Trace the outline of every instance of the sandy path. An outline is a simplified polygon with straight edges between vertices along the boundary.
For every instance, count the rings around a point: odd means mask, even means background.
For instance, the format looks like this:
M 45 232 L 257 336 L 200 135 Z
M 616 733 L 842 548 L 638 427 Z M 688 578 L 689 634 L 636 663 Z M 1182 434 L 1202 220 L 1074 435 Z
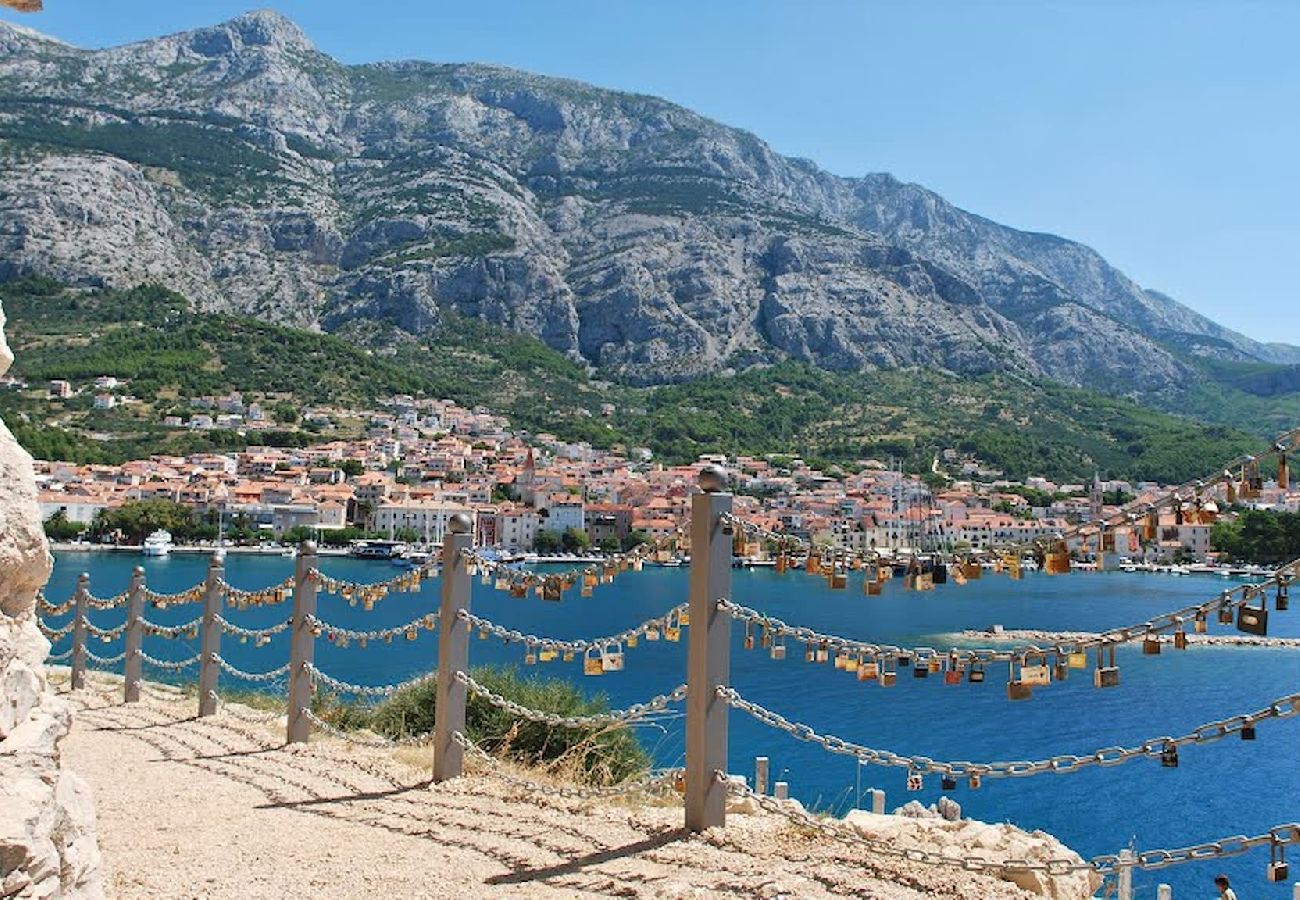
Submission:
M 91 690 L 76 696 L 81 711 L 63 752 L 95 792 L 111 897 L 239 898 L 512 897 L 741 897 L 1006 898 L 1027 896 L 1007 883 L 947 868 L 910 870 L 904 862 L 865 859 L 859 849 L 807 837 L 777 817 L 732 815 L 724 832 L 695 837 L 681 832 L 681 810 L 536 795 L 484 773 L 432 787 L 426 769 L 409 766 L 387 751 L 359 748 L 330 739 L 285 748 L 279 727 L 246 722 L 226 711 L 205 720 L 192 718 L 192 704 L 151 700 L 124 706 L 96 675 Z

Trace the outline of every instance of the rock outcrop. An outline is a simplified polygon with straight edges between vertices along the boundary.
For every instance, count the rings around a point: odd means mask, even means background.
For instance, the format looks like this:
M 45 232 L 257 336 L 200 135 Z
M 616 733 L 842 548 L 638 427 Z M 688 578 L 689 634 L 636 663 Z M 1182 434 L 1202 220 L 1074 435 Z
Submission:
M 1195 376 L 1187 354 L 1300 363 L 1300 348 L 1256 343 L 1132 282 L 1089 248 L 1051 235 L 1023 233 L 958 209 L 927 189 L 882 175 L 845 179 L 776 153 L 756 138 L 664 101 L 491 66 L 407 62 L 346 67 L 317 50 L 291 21 L 261 10 L 215 26 L 106 50 L 84 51 L 0 22 L 0 280 L 36 273 L 79 284 L 122 286 L 159 281 L 207 309 L 235 311 L 289 324 L 336 330 L 355 320 L 381 320 L 415 333 L 437 328 L 448 310 L 513 328 L 630 382 L 662 382 L 794 357 L 836 370 L 924 366 L 965 374 L 1010 371 L 1156 399 Z
M 93 898 L 103 896 L 93 800 L 87 785 L 60 764 L 59 743 L 71 726 L 71 707 L 48 688 L 43 664 L 51 646 L 36 627 L 35 596 L 50 574 L 51 561 L 39 516 L 31 459 L 0 421 L 0 897 L 39 898 Z M 13 359 L 3 338 L 4 315 L 0 309 L 0 375 L 8 369 Z
M 1027 832 L 1007 824 L 989 824 L 973 820 L 947 820 L 939 812 L 903 807 L 904 814 L 880 815 L 864 811 L 851 811 L 844 821 L 865 837 L 889 843 L 897 849 L 916 849 L 960 859 L 976 857 L 993 861 L 1013 859 L 1039 863 L 1063 859 L 1082 864 L 1082 858 L 1051 835 L 1041 831 Z M 1085 900 L 1092 897 L 1101 884 L 1101 877 L 1091 870 L 1055 875 L 1035 871 L 1006 870 L 998 876 L 1033 894 L 1053 900 Z

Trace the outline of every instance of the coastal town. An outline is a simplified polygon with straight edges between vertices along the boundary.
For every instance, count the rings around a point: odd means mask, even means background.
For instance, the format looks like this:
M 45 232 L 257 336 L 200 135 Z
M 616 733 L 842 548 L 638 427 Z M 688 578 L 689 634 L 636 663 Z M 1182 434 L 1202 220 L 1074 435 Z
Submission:
M 448 401 L 394 396 L 377 409 L 351 414 L 365 423 L 362 436 L 299 448 L 251 446 L 237 452 L 158 456 L 110 466 L 37 461 L 41 516 L 63 536 L 123 544 L 127 537 L 94 528 L 106 514 L 136 501 L 164 501 L 186 507 L 223 540 L 232 533 L 245 544 L 275 543 L 311 536 L 337 546 L 368 537 L 427 547 L 440 543 L 452 517 L 463 512 L 474 519 L 476 544 L 513 554 L 534 552 L 609 553 L 643 542 L 671 538 L 687 520 L 689 498 L 702 465 L 713 463 L 726 471 L 740 517 L 755 528 L 856 552 L 967 552 L 1029 543 L 1115 513 L 1119 505 L 1153 501 L 1167 491 L 1159 483 L 1106 480 L 1101 473 L 1089 483 L 1063 484 L 1040 477 L 1011 482 L 983 463 L 945 450 L 924 477 L 904 473 L 889 460 L 865 459 L 846 470 L 819 471 L 794 455 L 760 458 L 708 455 L 689 465 L 663 465 L 646 448 L 602 448 L 514 430 L 506 419 L 483 408 L 467 409 Z M 1225 500 L 1220 486 L 1182 510 L 1161 511 L 1157 540 L 1138 542 L 1137 528 L 1118 529 L 1116 550 L 1121 556 L 1140 563 L 1204 563 L 1213 557 L 1209 533 Z M 1251 506 L 1286 511 L 1300 510 L 1300 492 L 1265 480 Z M 233 396 L 203 399 L 201 406 L 229 416 L 262 420 L 259 404 Z M 202 411 L 190 426 L 203 428 L 211 417 Z

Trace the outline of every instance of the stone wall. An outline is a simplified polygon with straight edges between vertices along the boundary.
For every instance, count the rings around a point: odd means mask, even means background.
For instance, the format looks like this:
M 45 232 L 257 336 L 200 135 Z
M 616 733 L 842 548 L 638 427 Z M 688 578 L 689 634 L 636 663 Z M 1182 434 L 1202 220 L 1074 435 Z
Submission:
M 61 765 L 59 745 L 72 723 L 71 705 L 54 695 L 46 681 L 44 663 L 50 646 L 35 624 L 35 595 L 50 575 L 51 561 L 39 516 L 31 459 L 0 420 L 0 898 L 94 898 L 103 896 L 93 799 L 88 785 Z M 0 309 L 0 376 L 8 370 L 13 358 L 3 337 L 4 315 Z

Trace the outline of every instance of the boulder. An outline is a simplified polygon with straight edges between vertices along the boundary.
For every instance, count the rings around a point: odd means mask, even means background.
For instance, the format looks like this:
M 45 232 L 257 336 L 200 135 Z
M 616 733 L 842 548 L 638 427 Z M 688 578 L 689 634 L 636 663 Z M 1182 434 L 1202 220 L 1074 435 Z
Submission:
M 34 600 L 50 574 L 51 562 L 39 514 L 31 459 L 0 421 L 0 898 L 97 898 L 103 896 L 100 857 L 96 839 L 94 801 L 87 784 L 63 767 L 58 746 L 72 724 L 70 704 L 54 695 L 45 678 L 44 661 L 51 646 L 36 626 Z M 13 358 L 3 337 L 4 315 L 0 308 L 0 375 L 8 370 Z

